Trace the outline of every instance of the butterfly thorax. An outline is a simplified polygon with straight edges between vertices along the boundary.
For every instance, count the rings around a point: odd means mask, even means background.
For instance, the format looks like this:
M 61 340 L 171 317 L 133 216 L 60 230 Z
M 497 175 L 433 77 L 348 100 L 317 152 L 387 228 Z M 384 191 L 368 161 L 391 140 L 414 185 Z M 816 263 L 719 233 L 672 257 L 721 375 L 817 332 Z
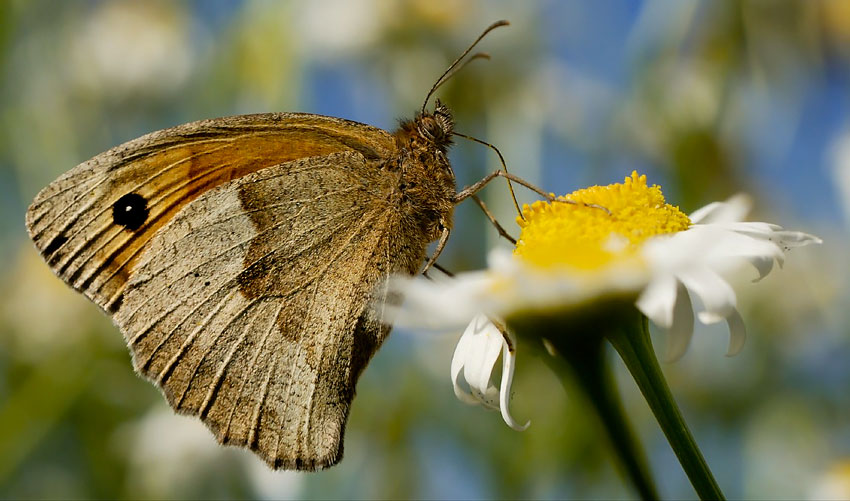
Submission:
M 402 122 L 399 128 L 394 134 L 399 151 L 398 163 L 399 175 L 396 196 L 403 212 L 433 240 L 439 238 L 443 227 L 451 227 L 453 209 L 454 205 L 453 200 L 456 192 L 455 177 L 446 153 L 451 144 L 451 133 L 453 129 L 453 121 L 450 111 L 438 101 L 435 112 L 419 114 L 414 120 Z

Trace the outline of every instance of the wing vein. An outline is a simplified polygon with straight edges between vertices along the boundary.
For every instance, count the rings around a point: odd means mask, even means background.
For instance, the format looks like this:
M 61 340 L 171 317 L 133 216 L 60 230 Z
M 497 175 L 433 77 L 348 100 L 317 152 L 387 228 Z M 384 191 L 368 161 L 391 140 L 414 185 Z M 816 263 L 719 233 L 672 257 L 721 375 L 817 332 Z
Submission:
M 284 306 L 284 302 L 280 302 L 276 314 L 271 317 L 271 321 L 262 338 L 257 349 L 244 373 L 244 377 L 240 383 L 236 398 L 230 410 L 225 429 L 224 436 L 228 436 L 236 409 L 239 404 L 239 400 L 243 395 L 245 385 L 251 378 L 254 374 L 256 364 L 261 354 L 265 350 L 266 343 L 278 322 Z M 248 438 L 246 435 L 246 442 Z
M 312 418 L 315 400 L 315 390 L 320 371 L 315 371 L 312 375 L 307 397 L 308 399 L 306 407 L 308 411 L 304 416 L 303 422 L 299 425 L 302 427 L 302 435 L 306 442 L 305 446 L 310 447 L 310 435 L 309 431 Z M 360 234 L 359 230 L 371 223 L 377 216 L 379 212 L 375 212 L 369 217 L 363 219 L 359 224 L 357 230 L 351 232 L 349 237 L 340 247 L 334 255 L 318 274 L 318 277 L 323 276 L 329 268 L 337 262 L 337 261 L 349 247 L 354 238 L 354 236 Z M 327 343 L 318 343 L 319 348 L 318 361 L 323 359 Z M 315 299 L 316 295 L 315 291 L 311 298 L 308 311 L 311 313 L 315 305 Z M 339 330 L 343 332 L 350 327 L 346 325 Z M 361 277 L 366 271 L 365 267 L 361 272 Z M 353 307 L 349 303 L 348 308 Z M 299 444 L 299 453 L 300 449 L 301 444 Z
M 204 331 L 209 324 L 226 306 L 229 302 L 238 292 L 238 290 L 233 290 L 225 296 L 207 316 L 202 323 L 197 326 L 184 341 L 181 346 L 172 356 L 165 366 L 158 375 L 157 380 L 160 384 L 164 384 L 172 372 L 176 365 L 184 355 L 186 351 L 194 342 L 200 332 Z M 225 327 L 229 326 L 235 318 L 240 317 L 242 313 L 254 303 L 250 302 L 228 321 Z
M 205 361 L 222 336 L 227 331 L 260 301 L 255 299 L 250 301 L 241 308 L 239 312 L 231 316 L 228 320 L 215 335 L 215 340 L 207 345 L 206 349 L 197 362 L 187 383 L 181 394 L 180 398 L 177 402 L 177 407 L 179 408 L 197 376 L 198 370 Z M 173 357 L 180 361 L 190 346 L 194 344 L 194 340 L 187 340 L 186 346 L 181 348 Z M 245 338 L 253 324 L 250 321 L 246 326 L 239 341 L 235 343 L 230 355 L 234 352 Z
M 219 391 L 221 383 L 233 359 L 235 354 L 243 344 L 254 327 L 255 322 L 259 315 L 254 313 L 243 328 L 240 336 L 225 356 L 216 372 L 198 412 L 202 418 L 206 417 L 208 411 Z M 202 362 L 209 355 L 209 350 L 203 357 Z M 221 338 L 221 333 L 217 338 L 216 342 Z
M 283 392 L 284 398 L 282 398 L 282 408 L 280 413 L 281 419 L 285 419 L 286 413 L 289 408 L 289 404 L 291 400 L 292 383 L 295 378 L 296 367 L 303 347 L 301 342 L 304 332 L 303 324 L 305 319 L 309 318 L 309 310 L 311 309 L 318 291 L 318 284 L 314 284 L 312 294 L 309 302 L 308 313 L 302 318 L 302 322 L 299 327 L 295 341 L 296 347 L 294 355 L 291 363 L 285 388 Z M 281 434 L 278 434 L 274 452 L 274 458 L 278 457 Z M 300 454 L 301 444 L 297 442 L 297 453 Z M 283 362 L 281 356 L 278 363 Z

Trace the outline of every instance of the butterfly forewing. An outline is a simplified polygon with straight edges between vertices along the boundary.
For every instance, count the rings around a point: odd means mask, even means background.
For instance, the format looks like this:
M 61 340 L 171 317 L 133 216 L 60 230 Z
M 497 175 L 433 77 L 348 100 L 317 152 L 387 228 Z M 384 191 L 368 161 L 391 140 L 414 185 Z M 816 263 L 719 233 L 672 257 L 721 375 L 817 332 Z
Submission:
M 114 311 L 120 304 L 123 288 L 146 244 L 156 232 L 197 196 L 213 188 L 264 168 L 302 158 L 322 156 L 341 151 L 356 151 L 366 159 L 386 158 L 394 153 L 395 145 L 391 135 L 379 129 L 344 120 L 307 114 L 278 113 L 234 117 L 196 122 L 153 133 L 112 149 L 71 170 L 39 193 L 27 213 L 27 227 L 38 249 L 59 276 L 108 311 Z M 115 217 L 129 207 L 139 213 L 138 218 L 123 222 Z M 123 203 L 127 196 L 137 196 L 136 205 Z

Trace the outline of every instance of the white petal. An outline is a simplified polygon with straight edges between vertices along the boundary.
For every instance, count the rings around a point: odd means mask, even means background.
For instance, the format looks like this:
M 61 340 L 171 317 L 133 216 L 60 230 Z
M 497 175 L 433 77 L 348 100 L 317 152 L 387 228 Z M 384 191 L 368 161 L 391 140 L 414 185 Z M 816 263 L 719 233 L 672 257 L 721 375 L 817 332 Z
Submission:
M 489 321 L 485 315 L 479 314 L 469 326 L 462 337 L 466 337 L 468 345 L 465 349 L 463 356 L 463 370 L 464 378 L 469 385 L 471 393 L 479 402 L 491 408 L 498 408 L 498 391 L 490 380 L 494 366 L 501 352 L 504 340 L 500 331 Z
M 755 282 L 759 281 L 769 274 L 771 270 L 772 271 L 774 263 L 777 260 L 772 257 L 758 256 L 756 257 L 752 257 L 748 259 L 749 263 L 758 271 L 759 275 L 756 279 L 752 280 Z
M 666 346 L 665 361 L 670 362 L 677 360 L 683 356 L 689 346 L 693 335 L 694 327 L 694 318 L 693 307 L 687 290 L 684 286 L 679 285 L 677 291 L 672 324 L 666 334 Z
M 772 223 L 749 221 L 731 221 L 733 222 L 711 223 L 711 226 L 746 234 L 757 237 L 769 235 L 777 231 L 782 230 L 781 226 Z
M 696 210 L 688 216 L 692 224 L 703 224 L 710 221 L 713 214 L 720 210 L 722 206 L 722 202 L 713 202 Z
M 816 236 L 801 232 L 784 230 L 781 226 L 760 222 L 739 222 L 705 225 L 694 225 L 699 226 L 729 231 L 722 246 L 718 246 L 727 255 L 763 257 L 773 256 L 780 265 L 784 263 L 785 252 L 792 248 L 812 244 L 819 244 L 823 241 Z
M 751 257 L 769 257 L 779 260 L 784 259 L 784 254 L 778 243 L 771 240 L 769 234 L 738 231 L 729 227 L 734 225 L 695 225 L 688 230 L 675 235 L 676 240 L 691 239 L 689 250 L 696 246 L 700 246 L 699 250 L 689 258 L 690 263 L 701 262 L 720 269 L 729 269 L 743 264 L 740 259 L 747 259 Z
M 730 335 L 729 345 L 726 356 L 733 356 L 739 353 L 743 349 L 746 338 L 746 327 L 740 313 L 735 309 L 726 319 L 729 327 Z
M 503 343 L 503 351 L 502 355 L 503 361 L 503 367 L 500 392 L 500 408 L 502 417 L 506 424 L 513 429 L 519 431 L 524 431 L 530 424 L 529 420 L 523 425 L 519 425 L 510 414 L 509 405 L 510 401 L 512 380 L 515 368 L 515 352 L 509 347 L 507 343 Z M 516 341 L 511 335 L 511 344 L 516 347 Z
M 512 252 L 503 248 L 496 248 L 488 253 L 487 260 L 489 269 L 501 272 L 505 274 L 509 274 L 517 269 L 519 265 Z
M 750 197 L 744 194 L 736 194 L 725 202 L 713 202 L 693 212 L 689 217 L 692 223 L 696 224 L 719 223 L 724 222 L 741 221 L 748 213 L 752 204 Z
M 776 237 L 778 238 L 783 248 L 788 248 L 802 246 L 812 244 L 822 244 L 822 239 L 813 235 L 801 232 L 783 230 L 775 232 Z
M 521 431 L 527 428 L 530 422 L 520 426 L 510 414 L 509 405 L 516 355 L 510 347 L 516 345 L 515 339 L 507 333 L 511 340 L 510 345 L 501 332 L 484 314 L 478 314 L 468 326 L 457 345 L 451 365 L 451 374 L 454 391 L 457 397 L 465 403 L 482 405 L 493 410 L 499 409 L 506 424 L 516 430 Z M 500 353 L 502 354 L 503 366 L 500 388 L 496 388 L 490 381 L 493 368 Z
M 464 367 L 465 362 L 472 348 L 473 342 L 472 337 L 478 318 L 477 316 L 468 326 L 461 337 L 455 350 L 451 363 L 451 375 L 454 392 L 458 399 L 465 403 L 474 405 L 479 403 L 479 400 L 474 397 L 468 389 L 468 384 L 462 384 L 460 376 Z
M 655 278 L 641 293 L 636 303 L 638 309 L 658 326 L 666 329 L 670 328 L 673 322 L 674 311 L 674 306 L 676 302 L 677 286 L 677 282 L 674 276 L 670 275 Z
M 452 330 L 464 327 L 476 313 L 483 310 L 481 303 L 488 293 L 491 280 L 484 272 L 459 273 L 454 279 L 441 279 L 437 274 L 434 280 L 397 276 L 391 277 L 389 284 L 389 293 L 404 296 L 404 301 L 399 305 L 388 303 L 381 306 L 385 309 L 383 318 L 399 326 L 411 327 L 423 329 Z
M 698 313 L 698 317 L 703 324 L 710 324 L 718 322 L 729 316 L 734 311 L 736 304 L 736 296 L 731 286 L 716 273 L 706 268 L 683 271 L 678 276 L 687 289 L 697 295 L 703 303 L 704 309 Z

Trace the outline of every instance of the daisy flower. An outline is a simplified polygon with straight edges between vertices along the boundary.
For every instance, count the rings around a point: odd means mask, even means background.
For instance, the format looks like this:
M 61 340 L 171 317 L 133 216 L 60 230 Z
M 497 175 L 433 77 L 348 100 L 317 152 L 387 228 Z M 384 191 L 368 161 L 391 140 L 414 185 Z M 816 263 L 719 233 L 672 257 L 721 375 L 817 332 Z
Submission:
M 432 322 L 431 327 L 456 328 L 467 324 L 452 361 L 452 379 L 459 398 L 491 407 L 499 401 L 507 424 L 516 427 L 506 407 L 510 384 L 500 384 L 501 398 L 494 398 L 495 386 L 489 378 L 502 347 L 504 376 L 511 379 L 516 351 L 507 335 L 485 321 L 486 317 L 515 321 L 552 314 L 584 316 L 588 309 L 598 310 L 608 304 L 630 303 L 667 334 L 667 360 L 676 360 L 687 350 L 693 331 L 695 318 L 691 297 L 700 299 L 696 316 L 704 325 L 725 321 L 729 325 L 730 339 L 727 355 L 734 355 L 742 349 L 747 332 L 737 308 L 736 294 L 726 278 L 749 267 L 756 271 L 755 281 L 765 277 L 776 264 L 783 265 L 785 253 L 793 247 L 822 242 L 819 238 L 802 232 L 788 231 L 774 224 L 742 221 L 750 209 L 749 199 L 742 195 L 708 205 L 687 216 L 676 207 L 665 203 L 660 187 L 647 185 L 646 178 L 634 172 L 622 183 L 586 188 L 548 202 L 540 201 L 523 207 L 523 216 L 516 219 L 522 230 L 513 253 L 498 249 L 489 254 L 487 270 L 459 274 L 450 280 L 409 280 L 403 286 L 406 297 L 400 321 L 420 324 L 423 317 Z
M 457 328 L 467 325 L 452 359 L 451 375 L 456 395 L 462 400 L 500 410 L 505 422 L 514 429 L 525 429 L 512 418 L 508 406 L 516 354 L 514 334 L 544 346 L 551 354 L 587 368 L 581 357 L 600 358 L 602 339 L 612 343 L 637 381 L 699 494 L 711 497 L 722 497 L 669 393 L 649 342 L 646 319 L 666 331 L 668 361 L 684 354 L 692 337 L 695 318 L 705 324 L 727 322 L 730 338 L 727 356 L 742 350 L 747 330 L 737 309 L 736 294 L 727 279 L 750 268 L 756 282 L 781 265 L 790 248 L 821 242 L 817 237 L 764 222 L 744 222 L 751 202 L 743 195 L 707 205 L 689 216 L 666 202 L 658 185 L 647 185 L 646 178 L 634 172 L 621 183 L 587 188 L 559 197 L 525 206 L 517 222 L 522 230 L 513 253 L 497 249 L 488 256 L 488 269 L 460 274 L 449 280 L 410 279 L 396 284 L 406 296 L 398 321 L 420 325 L 424 317 L 433 322 L 430 327 Z M 500 357 L 502 361 L 501 379 L 492 375 Z

